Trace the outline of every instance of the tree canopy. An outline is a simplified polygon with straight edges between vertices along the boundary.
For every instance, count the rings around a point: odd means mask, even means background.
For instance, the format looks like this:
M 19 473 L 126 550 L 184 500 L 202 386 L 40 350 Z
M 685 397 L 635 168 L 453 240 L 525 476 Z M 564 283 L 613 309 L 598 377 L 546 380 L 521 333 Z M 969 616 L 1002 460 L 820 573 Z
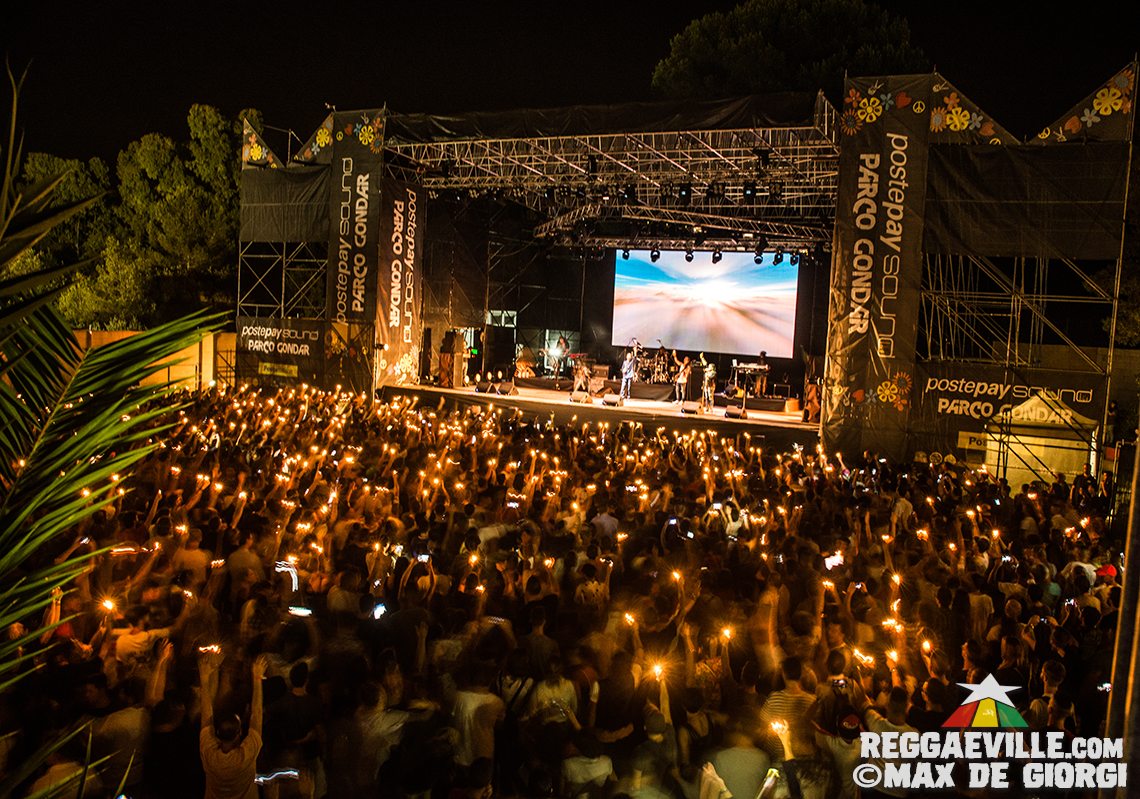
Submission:
M 143 329 L 181 316 L 193 309 L 232 309 L 236 264 L 235 246 L 238 228 L 241 118 L 246 115 L 257 126 L 261 116 L 255 111 L 245 111 L 234 120 L 210 105 L 192 105 L 187 116 L 188 138 L 182 142 L 161 134 L 148 134 L 129 144 L 118 156 L 114 172 L 98 158 L 85 163 L 37 153 L 27 157 L 21 179 L 28 185 L 47 175 L 66 174 L 52 202 L 63 203 L 96 196 L 100 199 L 60 226 L 34 249 L 26 251 L 8 270 L 17 273 L 81 260 L 87 262 L 77 279 L 60 293 L 57 305 L 65 318 L 74 326 L 113 329 Z
M 840 96 L 844 74 L 897 74 L 930 69 L 921 51 L 911 43 L 908 21 L 862 0 L 747 0 L 729 12 L 715 12 L 695 20 L 672 40 L 669 55 L 657 64 L 652 79 L 653 88 L 663 96 L 679 100 L 789 91 L 824 91 L 835 99 Z

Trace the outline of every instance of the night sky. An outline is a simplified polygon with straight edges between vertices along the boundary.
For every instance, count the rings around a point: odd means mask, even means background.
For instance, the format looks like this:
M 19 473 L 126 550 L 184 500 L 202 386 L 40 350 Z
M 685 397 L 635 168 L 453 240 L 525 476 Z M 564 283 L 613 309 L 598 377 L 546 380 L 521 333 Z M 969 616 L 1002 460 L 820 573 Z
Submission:
M 244 107 L 260 107 L 268 124 L 294 129 L 304 140 L 326 115 L 325 102 L 344 110 L 388 105 L 395 112 L 453 112 L 653 99 L 649 87 L 653 65 L 668 52 L 669 39 L 696 15 L 733 7 L 731 0 L 693 0 L 683 3 L 611 0 L 605 2 L 380 0 L 364 3 L 222 3 L 211 0 L 173 4 L 111 1 L 98 3 L 44 2 L 6 6 L 0 32 L 6 57 L 17 71 L 30 64 L 20 115 L 29 148 L 71 157 L 112 156 L 130 141 L 152 130 L 183 137 L 186 111 L 193 102 L 211 103 L 232 114 Z M 1139 42 L 1127 4 L 1098 1 L 1067 4 L 1064 14 L 1051 14 L 1041 4 L 883 1 L 879 3 L 909 17 L 914 40 L 943 74 L 1015 135 L 1030 135 L 1054 120 L 1133 57 Z

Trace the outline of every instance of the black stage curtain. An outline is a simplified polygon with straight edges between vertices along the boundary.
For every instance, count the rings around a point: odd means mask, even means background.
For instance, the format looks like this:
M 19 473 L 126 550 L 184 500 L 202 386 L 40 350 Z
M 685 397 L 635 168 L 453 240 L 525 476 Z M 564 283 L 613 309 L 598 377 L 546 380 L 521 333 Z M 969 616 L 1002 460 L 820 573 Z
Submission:
M 324 166 L 305 167 L 293 166 L 286 169 L 247 169 L 242 171 L 240 187 L 240 241 L 299 242 L 325 241 L 329 235 L 329 169 Z
M 948 145 L 931 147 L 927 185 L 924 249 L 928 252 L 978 254 L 987 256 L 1064 257 L 1076 259 L 1117 259 L 1119 253 L 1128 157 L 1127 142 L 1088 142 L 1039 147 L 1033 146 Z

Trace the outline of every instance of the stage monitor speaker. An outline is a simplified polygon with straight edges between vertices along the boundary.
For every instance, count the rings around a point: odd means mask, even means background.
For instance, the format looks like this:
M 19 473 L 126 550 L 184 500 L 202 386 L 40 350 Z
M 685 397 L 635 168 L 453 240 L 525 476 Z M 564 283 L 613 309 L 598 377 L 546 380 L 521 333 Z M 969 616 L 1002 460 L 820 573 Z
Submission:
M 624 403 L 623 399 L 619 394 L 607 393 L 603 397 L 603 404 L 607 406 L 616 407 L 622 407 Z
M 494 384 L 488 381 L 483 381 L 475 383 L 475 389 L 476 393 L 491 393 L 494 389 Z
M 684 401 L 681 405 L 681 412 L 684 414 L 700 414 L 701 409 L 700 403 L 695 401 Z
M 592 404 L 592 397 L 587 391 L 572 391 L 570 395 L 570 402 Z
M 518 391 L 513 381 L 502 381 L 494 384 L 495 393 L 502 395 L 517 395 Z
M 747 412 L 742 406 L 732 405 L 727 405 L 725 413 L 726 418 L 739 419 L 747 419 Z

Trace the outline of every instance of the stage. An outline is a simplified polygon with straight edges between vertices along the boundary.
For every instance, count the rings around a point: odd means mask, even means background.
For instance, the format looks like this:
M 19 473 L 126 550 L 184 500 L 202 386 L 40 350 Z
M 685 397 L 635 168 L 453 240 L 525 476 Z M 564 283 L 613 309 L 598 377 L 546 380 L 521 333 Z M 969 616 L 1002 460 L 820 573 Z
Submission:
M 632 398 L 621 407 L 604 406 L 598 397 L 590 404 L 570 402 L 568 392 L 518 386 L 518 394 L 508 395 L 476 392 L 473 387 L 447 389 L 430 386 L 392 385 L 380 389 L 381 397 L 402 396 L 418 397 L 421 404 L 435 406 L 442 400 L 446 407 L 493 404 L 497 407 L 521 409 L 525 414 L 546 418 L 553 417 L 556 423 L 584 422 L 638 422 L 648 428 L 665 427 L 669 430 L 714 430 L 725 436 L 748 432 L 754 439 L 762 437 L 766 446 L 787 450 L 796 444 L 813 448 L 818 441 L 818 424 L 802 423 L 800 413 L 753 409 L 750 399 L 746 419 L 726 418 L 724 408 L 717 408 L 707 413 L 683 414 L 678 406 L 667 402 Z

